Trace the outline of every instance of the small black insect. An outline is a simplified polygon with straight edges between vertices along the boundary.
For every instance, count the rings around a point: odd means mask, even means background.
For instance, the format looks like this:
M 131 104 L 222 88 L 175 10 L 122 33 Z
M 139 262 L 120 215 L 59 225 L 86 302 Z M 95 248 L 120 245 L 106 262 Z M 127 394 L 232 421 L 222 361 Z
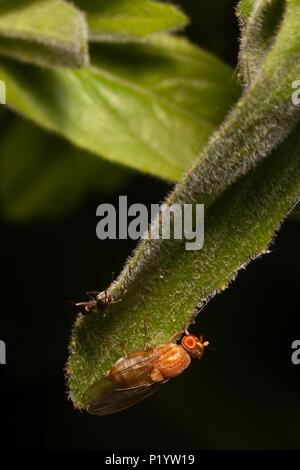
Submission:
M 89 314 L 93 312 L 101 312 L 104 318 L 108 312 L 110 304 L 118 302 L 120 301 L 112 301 L 111 295 L 107 295 L 107 289 L 103 290 L 105 291 L 100 292 L 94 291 L 90 291 L 86 293 L 90 299 L 89 301 L 75 303 L 76 306 L 83 315 Z
M 111 304 L 119 302 L 123 299 L 121 298 L 117 300 L 112 300 L 111 295 L 106 294 L 112 283 L 112 282 L 105 290 L 100 292 L 96 291 L 89 291 L 86 293 L 90 300 L 85 302 L 81 302 L 75 303 L 75 305 L 83 315 L 87 315 L 93 312 L 98 312 L 102 313 L 103 318 L 107 315 L 110 305 Z M 125 295 L 126 291 L 122 294 Z M 113 282 L 113 277 L 112 280 Z

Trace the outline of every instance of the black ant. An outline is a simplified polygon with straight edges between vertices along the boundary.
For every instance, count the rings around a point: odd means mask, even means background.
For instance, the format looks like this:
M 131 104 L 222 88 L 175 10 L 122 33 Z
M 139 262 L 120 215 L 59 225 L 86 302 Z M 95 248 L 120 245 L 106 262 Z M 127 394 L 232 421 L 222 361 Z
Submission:
M 110 306 L 110 304 L 121 302 L 122 298 L 118 300 L 112 300 L 111 295 L 107 295 L 107 291 L 110 286 L 104 290 L 100 292 L 96 291 L 89 291 L 86 293 L 90 299 L 89 301 L 85 302 L 81 302 L 75 303 L 75 305 L 83 315 L 87 315 L 93 312 L 101 312 L 104 318 L 107 314 Z M 122 294 L 125 295 L 126 291 Z

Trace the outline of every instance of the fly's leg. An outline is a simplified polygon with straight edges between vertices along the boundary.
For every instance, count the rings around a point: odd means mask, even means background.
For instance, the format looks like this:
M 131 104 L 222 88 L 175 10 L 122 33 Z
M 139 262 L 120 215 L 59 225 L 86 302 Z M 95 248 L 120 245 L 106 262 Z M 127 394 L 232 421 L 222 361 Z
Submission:
M 184 326 L 183 330 L 181 330 L 173 335 L 168 341 L 168 344 L 173 343 L 177 338 L 183 334 L 189 335 L 188 327 L 190 326 L 193 316 L 191 316 L 191 317 L 186 323 Z
M 185 330 L 182 330 L 176 333 L 168 340 L 168 344 L 172 343 L 180 336 L 184 333 L 185 333 Z
M 189 328 L 192 322 L 193 324 L 195 319 L 199 314 L 207 305 L 213 297 L 211 297 L 204 303 L 203 303 L 199 309 L 197 308 L 193 309 L 192 313 L 190 317 L 186 323 L 184 327 L 183 333 L 184 332 L 187 336 L 189 333 L 188 328 Z
M 203 309 L 211 299 L 210 297 L 210 299 L 206 301 L 206 303 L 201 306 L 200 309 L 194 308 L 190 317 L 187 321 L 184 326 L 184 331 L 187 336 L 189 333 L 188 329 L 193 322 L 194 324 L 194 321 L 197 316 Z
M 192 322 L 195 316 L 196 315 L 192 315 L 189 320 L 188 320 L 184 326 L 184 331 L 186 335 L 189 335 L 189 333 L 188 329 Z
M 168 344 L 173 343 L 177 338 L 183 334 L 188 335 L 189 335 L 189 333 L 188 329 L 194 317 L 194 315 L 192 314 L 188 321 L 185 324 L 183 330 L 180 331 L 176 333 L 168 340 Z
M 149 330 L 149 326 L 146 318 L 144 318 L 144 322 L 147 335 L 146 340 L 144 346 L 144 351 L 146 351 L 146 350 L 149 346 L 151 338 L 150 335 Z
M 122 350 L 125 357 L 127 357 L 128 354 L 127 353 L 126 348 L 124 344 L 124 343 L 121 342 L 110 336 L 103 333 L 102 334 L 103 336 L 107 338 L 113 342 L 114 342 L 119 345 Z

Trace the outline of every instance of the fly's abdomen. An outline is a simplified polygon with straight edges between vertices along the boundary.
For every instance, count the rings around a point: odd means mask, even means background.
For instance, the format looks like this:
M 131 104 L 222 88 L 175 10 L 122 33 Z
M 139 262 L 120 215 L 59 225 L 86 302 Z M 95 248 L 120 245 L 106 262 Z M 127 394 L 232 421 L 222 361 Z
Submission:
M 138 355 L 134 354 L 122 358 L 118 360 L 108 374 L 113 382 L 115 387 L 122 389 L 139 387 L 147 385 L 151 382 L 150 371 L 151 373 L 151 367 L 146 367 L 146 365 L 149 361 L 149 357 L 145 355 Z

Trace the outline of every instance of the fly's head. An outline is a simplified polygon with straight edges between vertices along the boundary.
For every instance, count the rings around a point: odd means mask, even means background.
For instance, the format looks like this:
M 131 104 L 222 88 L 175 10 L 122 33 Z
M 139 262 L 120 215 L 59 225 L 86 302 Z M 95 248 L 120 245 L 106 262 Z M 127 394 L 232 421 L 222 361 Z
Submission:
M 191 357 L 192 358 L 199 359 L 203 356 L 205 349 L 206 345 L 207 347 L 209 343 L 208 341 L 203 342 L 203 339 L 201 335 L 199 339 L 195 335 L 188 334 L 183 337 L 183 338 L 181 342 L 182 347 L 186 350 Z

